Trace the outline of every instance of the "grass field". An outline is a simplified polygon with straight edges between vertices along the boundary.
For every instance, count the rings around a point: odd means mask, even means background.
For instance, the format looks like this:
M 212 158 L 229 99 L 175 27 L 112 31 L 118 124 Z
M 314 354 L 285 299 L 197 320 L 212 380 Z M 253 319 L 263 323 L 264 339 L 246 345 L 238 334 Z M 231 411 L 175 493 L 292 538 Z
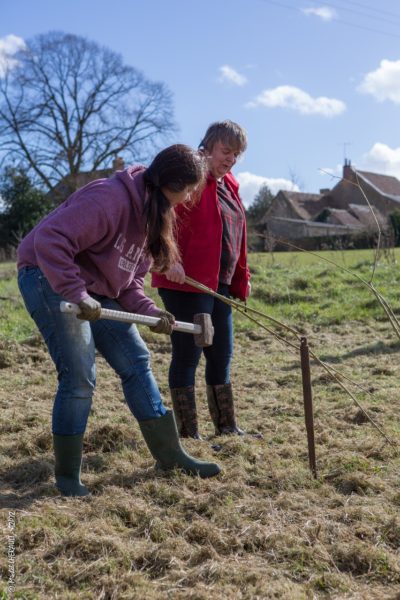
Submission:
M 389 445 L 340 386 L 314 361 L 312 367 L 318 478 L 314 480 L 308 468 L 300 370 L 298 353 L 241 315 L 235 315 L 235 356 L 232 370 L 239 424 L 248 431 L 260 431 L 264 438 L 214 438 L 206 405 L 202 366 L 198 370 L 197 391 L 201 433 L 209 440 L 185 442 L 185 447 L 196 456 L 220 462 L 222 474 L 213 480 L 202 480 L 177 473 L 162 476 L 154 473 L 152 460 L 138 428 L 123 401 L 118 380 L 100 357 L 98 361 L 98 384 L 85 440 L 83 479 L 93 492 L 89 499 L 62 499 L 53 487 L 50 418 L 56 379 L 47 353 L 21 303 L 15 282 L 15 265 L 0 264 L 0 295 L 1 523 L 4 543 L 0 553 L 0 598 L 53 599 L 164 599 L 221 600 L 286 599 L 400 599 L 400 463 L 398 450 Z M 250 305 L 306 334 L 313 352 L 360 387 L 345 383 L 387 436 L 398 444 L 400 434 L 398 379 L 399 341 L 372 292 L 350 273 L 356 273 L 368 282 L 372 274 L 373 250 L 320 253 L 351 272 L 345 272 L 320 258 L 302 253 L 257 254 L 249 257 L 253 275 Z M 393 256 L 379 260 L 373 282 L 399 314 L 399 265 Z M 153 368 L 168 406 L 167 376 L 170 347 L 168 339 L 141 329 L 152 353 Z M 15 595 L 7 595 L 8 573 L 7 540 L 11 533 L 15 551 Z M 275 330 L 287 341 L 292 338 L 279 325 Z M 15 530 L 8 527 L 9 519 L 15 520 Z

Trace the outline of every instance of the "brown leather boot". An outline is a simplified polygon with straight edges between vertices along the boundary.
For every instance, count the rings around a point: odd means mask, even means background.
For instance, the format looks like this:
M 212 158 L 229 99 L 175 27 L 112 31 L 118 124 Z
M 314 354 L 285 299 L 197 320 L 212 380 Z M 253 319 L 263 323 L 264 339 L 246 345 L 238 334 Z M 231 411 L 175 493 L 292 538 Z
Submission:
M 216 385 L 212 386 L 207 384 L 207 397 L 209 409 L 215 428 L 216 435 L 232 434 L 243 435 L 246 433 L 238 427 L 235 419 L 232 387 L 229 382 L 228 384 Z
M 186 438 L 201 439 L 198 429 L 197 415 L 195 399 L 195 391 L 194 386 L 188 386 L 186 387 L 170 389 L 170 392 L 178 431 L 181 438 Z

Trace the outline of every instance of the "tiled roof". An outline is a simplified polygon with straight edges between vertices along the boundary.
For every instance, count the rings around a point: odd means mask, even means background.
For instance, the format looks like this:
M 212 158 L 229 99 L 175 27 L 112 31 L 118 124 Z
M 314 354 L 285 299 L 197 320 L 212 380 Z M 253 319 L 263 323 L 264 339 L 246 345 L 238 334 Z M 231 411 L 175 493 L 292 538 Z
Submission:
M 352 215 L 347 210 L 341 209 L 328 208 L 324 210 L 326 210 L 335 220 L 339 224 L 340 224 L 352 227 L 360 227 L 361 225 L 359 219 Z
M 58 203 L 64 200 L 78 189 L 91 182 L 97 179 L 110 177 L 113 173 L 113 169 L 102 169 L 102 170 L 87 172 L 81 172 L 74 176 L 70 175 L 66 176 L 59 182 L 55 186 L 47 195 Z
M 369 206 L 367 205 L 349 204 L 349 211 L 365 226 L 376 226 L 376 222 L 371 210 Z M 372 208 L 376 218 L 381 225 L 386 225 L 386 220 L 379 210 L 373 205 Z
M 400 196 L 400 181 L 395 177 L 371 172 L 361 171 L 356 170 L 355 172 L 361 176 L 364 179 L 369 182 L 379 190 L 383 193 L 392 196 Z
M 302 219 L 307 220 L 311 219 L 324 207 L 326 203 L 321 201 L 324 195 L 320 194 L 305 193 L 290 191 L 281 191 L 293 208 L 294 210 Z

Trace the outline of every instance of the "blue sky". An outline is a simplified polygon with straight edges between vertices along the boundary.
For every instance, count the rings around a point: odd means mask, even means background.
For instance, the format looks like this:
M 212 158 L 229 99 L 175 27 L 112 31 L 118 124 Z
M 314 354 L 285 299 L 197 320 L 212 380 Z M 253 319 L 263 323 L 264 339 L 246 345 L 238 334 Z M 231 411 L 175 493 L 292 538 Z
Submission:
M 339 176 L 345 154 L 357 168 L 400 176 L 400 2 L 396 0 L 335 0 L 327 2 L 312 0 L 147 0 L 67 0 L 0 0 L 0 74 L 7 53 L 32 36 L 52 30 L 60 30 L 85 36 L 122 54 L 125 62 L 143 71 L 148 78 L 165 82 L 173 94 L 176 120 L 180 131 L 169 139 L 197 146 L 207 126 L 213 121 L 227 118 L 237 121 L 248 131 L 249 148 L 233 171 L 240 181 L 244 202 L 249 204 L 262 183 L 267 182 L 275 193 L 280 188 L 316 192 L 323 187 L 331 187 L 338 181 L 320 170 Z

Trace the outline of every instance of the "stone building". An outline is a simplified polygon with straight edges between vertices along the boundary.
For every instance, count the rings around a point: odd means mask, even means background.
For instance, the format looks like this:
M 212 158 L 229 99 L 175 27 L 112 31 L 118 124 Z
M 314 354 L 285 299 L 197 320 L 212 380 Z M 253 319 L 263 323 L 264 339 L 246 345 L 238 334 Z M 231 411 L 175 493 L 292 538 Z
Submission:
M 53 201 L 55 205 L 58 205 L 74 192 L 85 185 L 97 179 L 106 178 L 110 177 L 115 171 L 125 169 L 124 160 L 120 157 L 116 156 L 113 161 L 111 168 L 104 169 L 84 172 L 80 172 L 75 175 L 68 175 L 61 179 L 61 181 L 47 194 Z
M 380 228 L 383 233 L 388 233 L 390 226 L 390 215 L 395 210 L 400 208 L 400 181 L 392 176 L 356 170 L 351 166 L 350 161 L 345 161 L 342 179 L 331 189 L 322 189 L 319 194 L 304 193 L 282 190 L 278 192 L 260 223 L 260 228 L 265 238 L 265 249 L 273 247 L 287 248 L 290 243 L 306 249 L 330 247 L 367 246 L 374 242 Z

